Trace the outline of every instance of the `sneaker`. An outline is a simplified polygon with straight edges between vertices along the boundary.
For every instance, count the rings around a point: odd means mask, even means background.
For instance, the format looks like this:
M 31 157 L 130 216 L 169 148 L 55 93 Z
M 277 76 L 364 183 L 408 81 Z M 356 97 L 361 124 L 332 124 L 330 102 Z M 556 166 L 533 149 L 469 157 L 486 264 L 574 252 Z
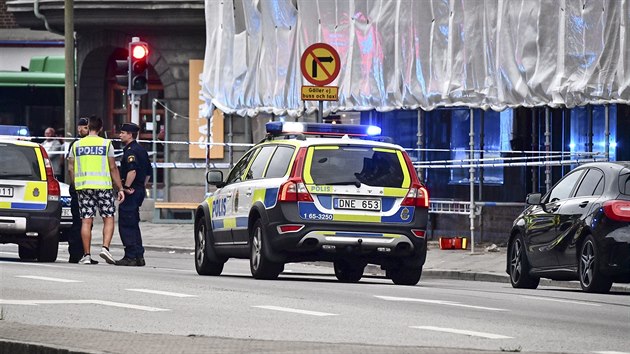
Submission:
M 146 264 L 145 260 L 143 256 L 139 256 L 141 257 L 137 257 L 136 260 L 137 266 L 145 266 Z
M 125 257 L 121 259 L 116 261 L 115 264 L 115 265 L 120 266 L 137 266 L 138 264 L 136 259 L 135 258 L 131 258 Z
M 90 255 L 85 255 L 80 259 L 78 263 L 80 264 L 91 265 L 98 264 L 98 261 L 94 260 L 92 260 Z
M 102 258 L 109 264 L 115 264 L 116 262 L 110 252 L 109 252 L 104 246 L 99 254 L 99 256 Z

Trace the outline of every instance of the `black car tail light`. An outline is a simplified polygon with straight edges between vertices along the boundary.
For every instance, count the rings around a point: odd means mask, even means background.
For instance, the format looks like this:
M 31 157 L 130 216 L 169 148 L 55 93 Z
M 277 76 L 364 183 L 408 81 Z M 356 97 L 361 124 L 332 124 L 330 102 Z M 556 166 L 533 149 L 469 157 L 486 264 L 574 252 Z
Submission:
M 282 184 L 280 187 L 278 195 L 278 201 L 283 202 L 308 201 L 312 202 L 313 200 L 304 183 L 302 176 L 302 172 L 307 149 L 303 147 L 298 150 L 291 172 L 289 180 Z
M 630 222 L 630 201 L 620 200 L 612 200 L 604 202 L 603 207 L 604 212 L 607 217 L 612 220 L 626 222 Z
M 61 194 L 59 182 L 55 178 L 51 162 L 45 149 L 40 145 L 40 151 L 43 157 L 45 168 L 47 182 L 47 186 L 48 200 L 51 201 L 58 201 Z

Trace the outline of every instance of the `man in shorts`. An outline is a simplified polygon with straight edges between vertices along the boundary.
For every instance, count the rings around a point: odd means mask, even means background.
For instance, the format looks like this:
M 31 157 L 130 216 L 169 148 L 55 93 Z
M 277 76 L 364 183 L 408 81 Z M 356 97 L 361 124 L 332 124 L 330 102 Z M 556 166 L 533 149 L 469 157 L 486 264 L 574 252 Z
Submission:
M 89 134 L 78 141 L 74 144 L 68 158 L 71 168 L 69 169 L 71 181 L 73 181 L 78 195 L 81 220 L 81 237 L 83 245 L 83 256 L 78 264 L 95 264 L 99 263 L 91 258 L 90 249 L 92 237 L 91 233 L 93 222 L 97 208 L 103 220 L 103 245 L 100 255 L 107 263 L 114 264 L 115 260 L 108 250 L 113 236 L 114 228 L 115 200 L 122 202 L 125 197 L 118 169 L 115 162 L 114 151 L 111 141 L 100 137 L 99 134 L 102 129 L 103 123 L 101 117 L 89 117 L 88 124 Z M 117 189 L 117 198 L 112 187 Z

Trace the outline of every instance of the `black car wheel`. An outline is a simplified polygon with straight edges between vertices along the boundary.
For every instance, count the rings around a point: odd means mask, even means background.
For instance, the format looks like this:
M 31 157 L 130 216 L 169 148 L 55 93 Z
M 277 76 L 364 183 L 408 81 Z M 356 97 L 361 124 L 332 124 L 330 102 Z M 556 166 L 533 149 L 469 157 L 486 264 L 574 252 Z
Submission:
M 510 275 L 510 282 L 514 288 L 536 289 L 541 278 L 530 275 L 530 267 L 525 250 L 524 242 L 521 235 L 517 235 L 514 239 L 509 253 Z
M 356 262 L 352 262 L 344 260 L 334 261 L 334 269 L 335 275 L 339 281 L 349 283 L 354 283 L 358 282 L 361 278 L 366 264 Z
M 265 252 L 266 244 L 266 237 L 264 229 L 262 225 L 262 221 L 260 219 L 255 222 L 250 235 L 250 269 L 254 278 L 259 279 L 276 279 L 283 270 L 284 264 L 270 261 L 267 257 Z
M 580 285 L 585 292 L 602 293 L 608 293 L 612 285 L 612 280 L 599 271 L 599 264 L 601 260 L 601 256 L 597 248 L 595 240 L 592 235 L 588 235 L 584 241 L 581 248 L 579 264 L 578 266 Z
M 212 242 L 210 242 L 210 230 L 208 230 L 204 219 L 200 217 L 197 221 L 195 240 L 195 266 L 196 270 L 199 275 L 212 275 L 216 276 L 220 275 L 223 269 L 225 261 L 212 261 L 217 258 L 214 252 Z
M 411 267 L 399 266 L 401 267 L 391 269 L 387 271 L 387 276 L 392 280 L 394 284 L 399 285 L 406 285 L 411 286 L 416 285 L 419 281 L 421 277 L 422 273 L 422 266 L 418 267 Z
M 59 233 L 57 228 L 56 228 L 48 233 L 43 235 L 39 241 L 37 252 L 37 257 L 39 262 L 55 262 L 58 255 L 59 241 Z

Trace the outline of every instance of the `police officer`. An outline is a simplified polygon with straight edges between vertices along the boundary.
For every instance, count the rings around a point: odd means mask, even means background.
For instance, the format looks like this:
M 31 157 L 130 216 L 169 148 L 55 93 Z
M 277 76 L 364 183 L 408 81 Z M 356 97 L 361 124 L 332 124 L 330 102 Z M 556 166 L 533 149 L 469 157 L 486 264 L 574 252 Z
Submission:
M 145 186 L 151 175 L 151 167 L 148 155 L 146 151 L 136 140 L 139 130 L 138 124 L 130 123 L 126 123 L 121 126 L 120 138 L 121 142 L 125 145 L 123 149 L 123 156 L 121 162 L 121 177 L 123 180 L 123 190 L 126 194 L 126 198 L 119 206 L 119 221 L 118 219 L 119 232 L 122 242 L 125 247 L 125 253 L 124 257 L 116 262 L 115 265 L 126 266 L 144 266 L 145 264 L 141 233 L 139 225 L 140 220 L 139 209 L 142 204 L 146 194 Z
M 82 223 L 79 210 L 78 196 L 73 182 L 70 183 L 69 190 L 71 201 L 72 225 L 68 231 L 67 241 L 68 243 L 69 263 L 78 263 L 83 254 L 83 248 L 81 238 L 81 225 Z M 88 135 L 88 118 L 82 117 L 77 122 L 77 129 L 78 137 L 82 138 Z M 69 145 L 67 158 L 74 144 L 77 141 L 75 140 Z M 67 162 L 68 170 L 71 165 Z

